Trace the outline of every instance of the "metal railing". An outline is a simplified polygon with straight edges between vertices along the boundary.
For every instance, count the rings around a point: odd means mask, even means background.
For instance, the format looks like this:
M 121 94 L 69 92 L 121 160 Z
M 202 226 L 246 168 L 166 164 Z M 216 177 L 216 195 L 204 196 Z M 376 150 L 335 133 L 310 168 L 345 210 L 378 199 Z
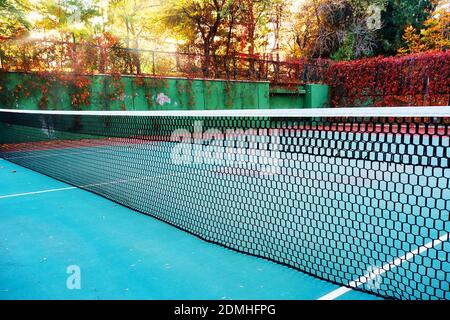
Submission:
M 276 84 L 284 84 L 319 83 L 324 82 L 326 70 L 330 63 L 326 60 L 298 60 L 282 61 L 270 55 L 251 55 L 238 53 L 231 55 L 212 55 L 208 56 L 188 53 L 170 52 L 125 48 L 118 45 L 100 45 L 93 43 L 75 43 L 59 41 L 41 40 L 23 41 L 14 39 L 0 41 L 0 69 L 10 71 L 59 71 L 89 74 L 118 74 L 169 77 L 180 77 L 214 79 L 266 81 Z

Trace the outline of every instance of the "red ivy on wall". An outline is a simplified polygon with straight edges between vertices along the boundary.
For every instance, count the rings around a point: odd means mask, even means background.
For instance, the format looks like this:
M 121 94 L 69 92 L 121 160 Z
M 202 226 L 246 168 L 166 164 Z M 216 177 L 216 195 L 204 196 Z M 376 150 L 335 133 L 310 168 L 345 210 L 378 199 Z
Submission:
M 385 58 L 381 57 L 345 62 L 334 63 L 329 68 L 326 75 L 326 82 L 331 86 L 331 98 L 333 106 L 337 107 L 356 106 L 382 106 L 423 105 L 448 105 L 450 101 L 450 51 L 441 51 L 416 54 L 400 57 L 391 57 Z
M 40 96 L 38 104 L 39 109 L 45 110 L 48 109 L 51 96 L 57 96 L 62 88 L 66 88 L 69 95 L 72 108 L 80 111 L 82 106 L 88 106 L 90 103 L 90 79 L 86 76 L 68 73 L 52 72 L 35 72 L 36 77 L 31 78 L 27 77 L 24 81 L 16 86 L 14 93 L 17 98 L 30 96 L 31 92 L 38 93 L 38 98 Z

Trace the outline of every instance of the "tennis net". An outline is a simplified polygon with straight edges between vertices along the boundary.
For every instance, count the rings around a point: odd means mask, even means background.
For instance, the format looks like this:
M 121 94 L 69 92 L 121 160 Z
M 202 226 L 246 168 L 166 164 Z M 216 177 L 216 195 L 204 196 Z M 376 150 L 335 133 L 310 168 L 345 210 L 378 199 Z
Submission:
M 164 221 L 206 240 L 249 254 L 266 258 L 329 281 L 386 297 L 404 299 L 450 299 L 450 293 L 450 168 L 450 114 L 449 107 L 416 108 L 376 108 L 281 110 L 107 112 L 0 110 L 0 156 L 7 160 L 86 190 L 94 192 L 121 204 Z

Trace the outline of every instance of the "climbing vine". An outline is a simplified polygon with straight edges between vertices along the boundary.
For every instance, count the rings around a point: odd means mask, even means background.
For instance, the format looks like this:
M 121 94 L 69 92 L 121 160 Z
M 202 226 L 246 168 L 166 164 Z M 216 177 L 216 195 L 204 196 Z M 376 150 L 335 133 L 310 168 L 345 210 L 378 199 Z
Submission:
M 450 90 L 450 51 L 430 52 L 398 57 L 391 57 L 385 58 L 381 57 L 347 62 L 333 63 L 327 72 L 327 82 L 331 88 L 331 99 L 334 106 L 338 107 L 367 105 L 382 106 L 411 105 L 448 105 Z

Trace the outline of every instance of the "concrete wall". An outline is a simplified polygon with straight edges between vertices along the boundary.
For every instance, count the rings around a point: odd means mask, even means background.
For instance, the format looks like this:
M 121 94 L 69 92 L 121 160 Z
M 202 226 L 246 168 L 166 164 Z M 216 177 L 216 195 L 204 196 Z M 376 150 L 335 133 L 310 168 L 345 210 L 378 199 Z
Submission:
M 272 109 L 307 108 L 321 108 L 330 106 L 329 99 L 329 88 L 327 85 L 315 84 L 307 84 L 303 86 L 291 87 L 289 88 L 281 86 L 270 86 L 270 105 Z
M 221 80 L 206 81 L 198 79 L 134 77 L 130 76 L 113 77 L 109 75 L 77 76 L 66 81 L 66 76 L 61 79 L 46 75 L 7 72 L 9 73 L 0 73 L 0 108 L 7 108 L 65 110 L 81 109 L 98 110 L 194 110 L 221 109 L 265 109 L 269 107 L 268 82 L 229 81 Z M 88 104 L 72 104 L 72 96 L 83 91 L 85 89 L 76 87 L 78 82 L 82 83 L 88 81 Z
M 293 108 L 315 108 L 328 106 L 328 87 L 324 85 L 307 85 L 293 88 L 275 87 L 270 87 L 268 82 L 235 81 L 176 78 L 164 78 L 102 75 L 86 76 L 76 76 L 68 74 L 45 74 L 10 72 L 0 72 L 0 108 L 15 108 L 35 110 L 39 109 L 58 110 L 209 110 L 224 109 L 270 109 Z

